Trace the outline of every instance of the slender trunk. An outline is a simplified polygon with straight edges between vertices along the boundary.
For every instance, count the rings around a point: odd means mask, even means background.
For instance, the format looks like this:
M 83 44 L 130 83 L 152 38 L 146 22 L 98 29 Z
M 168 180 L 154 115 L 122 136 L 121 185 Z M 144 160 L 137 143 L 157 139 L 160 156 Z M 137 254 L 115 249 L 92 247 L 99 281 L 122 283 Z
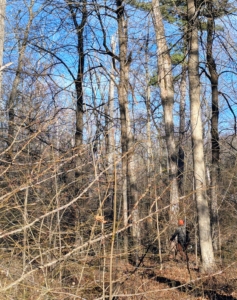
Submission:
M 113 184 L 114 176 L 113 174 L 114 172 L 113 168 L 114 164 L 114 160 L 115 142 L 114 119 L 114 99 L 115 81 L 114 83 L 115 77 L 115 71 L 113 67 L 113 63 L 111 61 L 111 70 L 110 75 L 109 90 L 108 103 L 105 107 L 106 121 L 106 149 L 108 165 L 110 167 L 108 171 L 109 197 L 111 205 L 113 203 L 114 193 L 114 182 Z M 111 47 L 112 51 L 114 53 L 116 44 L 114 39 L 112 38 Z
M 183 182 L 184 172 L 184 152 L 183 147 L 185 131 L 185 112 L 186 92 L 186 74 L 187 69 L 186 64 L 182 64 L 182 71 L 180 87 L 180 114 L 179 135 L 179 141 L 178 162 L 178 181 L 179 191 L 182 196 L 184 193 L 184 186 Z
M 208 10 L 211 15 L 207 21 L 207 60 L 210 77 L 212 92 L 212 107 L 211 130 L 211 139 L 212 155 L 211 178 L 211 218 L 212 234 L 213 246 L 216 251 L 218 247 L 218 213 L 217 206 L 218 184 L 219 161 L 220 155 L 219 137 L 218 126 L 219 112 L 218 89 L 218 77 L 215 60 L 213 56 L 213 41 L 214 27 L 215 27 L 213 14 L 211 13 L 213 9 L 213 3 L 209 3 Z
M 120 111 L 121 133 L 122 160 L 122 172 L 123 188 L 122 186 L 123 194 L 123 208 L 124 226 L 126 227 L 128 224 L 128 211 L 127 178 L 127 153 L 128 149 L 127 132 L 126 124 L 127 116 L 126 110 L 125 101 L 127 101 L 127 83 L 125 80 L 126 55 L 127 47 L 127 40 L 123 41 L 125 37 L 123 35 L 123 19 L 122 15 L 118 12 L 118 26 L 119 42 L 120 70 L 120 74 L 118 90 L 119 105 Z M 124 241 L 125 254 L 128 254 L 128 237 L 126 232 L 125 236 Z M 123 4 L 118 2 L 118 10 L 122 10 L 121 5 Z
M 113 294 L 113 262 L 114 254 L 113 256 L 114 246 L 115 241 L 117 226 L 116 228 L 117 220 L 117 181 L 116 164 L 114 167 L 114 177 L 115 189 L 113 207 L 113 231 L 111 243 L 110 263 L 110 273 L 110 293 L 109 298 L 110 300 L 114 299 Z
M 84 41 L 84 30 L 87 20 L 88 13 L 87 10 L 87 0 L 83 0 L 80 5 L 81 9 L 80 10 L 81 15 L 80 16 L 81 20 L 79 24 L 78 19 L 78 4 L 73 2 L 69 0 L 64 0 L 68 6 L 74 26 L 76 32 L 77 42 L 77 52 L 78 56 L 77 71 L 77 76 L 75 81 L 76 99 L 76 121 L 75 144 L 75 148 L 74 152 L 78 153 L 73 164 L 75 164 L 75 174 L 73 174 L 77 181 L 74 192 L 76 196 L 81 186 L 83 178 L 82 177 L 81 159 L 80 152 L 83 142 L 83 118 L 84 114 L 83 107 L 83 100 L 84 102 L 83 91 L 84 69 L 85 64 Z M 80 222 L 81 218 L 80 213 L 79 206 L 75 206 L 74 222 L 75 228 L 75 244 L 80 244 L 83 238 L 81 235 Z
M 149 83 L 150 76 L 149 75 L 149 69 L 148 65 L 149 61 L 148 53 L 149 35 L 148 35 L 146 40 L 145 55 L 145 62 L 146 82 L 146 96 L 145 101 L 146 105 L 147 119 L 146 127 L 147 133 L 147 157 L 148 155 L 147 164 L 148 180 L 148 184 L 150 184 L 152 171 L 153 171 L 152 162 L 152 153 L 151 134 L 151 104 L 150 99 L 151 95 L 151 91 Z
M 114 94 L 115 82 L 114 84 L 115 77 L 113 65 L 113 63 L 111 63 L 111 69 L 109 89 L 108 109 L 109 118 L 108 127 L 108 159 L 109 165 L 113 166 L 114 153 L 113 153 L 115 145 L 114 126 L 113 121 L 114 123 Z M 115 50 L 115 41 L 113 40 L 111 45 L 112 51 L 113 53 Z M 111 167 L 111 174 L 113 174 L 113 170 Z
M 75 146 L 79 149 L 83 142 L 83 90 L 84 68 L 85 63 L 84 42 L 84 30 L 87 20 L 88 15 L 87 8 L 87 1 L 85 0 L 82 2 L 81 15 L 81 21 L 82 22 L 78 23 L 77 12 L 77 5 L 74 6 L 71 1 L 65 0 L 69 8 L 72 20 L 76 31 L 77 39 L 78 66 L 77 67 L 77 77 L 75 82 L 76 96 L 77 96 L 76 103 L 76 125 L 75 142 Z M 79 162 L 80 165 L 80 159 Z
M 122 1 L 117 1 L 118 32 L 119 40 L 119 47 L 120 69 L 119 80 L 118 93 L 120 114 L 121 130 L 121 136 L 122 158 L 122 176 L 123 184 L 122 188 L 123 194 L 123 210 L 124 226 L 126 227 L 128 224 L 128 205 L 127 182 L 127 154 L 128 148 L 127 127 L 127 116 L 128 112 L 126 111 L 127 91 L 128 86 L 125 78 L 126 78 L 125 74 L 127 66 L 126 60 L 127 56 L 127 37 L 124 32 L 125 30 L 124 25 L 126 26 L 123 13 L 123 9 L 124 9 Z M 124 236 L 124 249 L 126 256 L 128 253 L 128 237 L 127 232 Z
M 117 18 L 118 26 L 119 48 L 120 70 L 118 91 L 119 105 L 120 109 L 121 129 L 122 161 L 123 182 L 124 220 L 124 226 L 127 226 L 128 220 L 127 216 L 129 211 L 131 212 L 133 225 L 132 230 L 133 241 L 135 244 L 139 243 L 140 237 L 140 232 L 138 224 L 139 217 L 138 210 L 138 206 L 134 204 L 136 204 L 138 200 L 138 195 L 135 168 L 133 145 L 133 135 L 131 129 L 129 112 L 128 107 L 128 93 L 129 71 L 131 57 L 127 55 L 128 50 L 127 43 L 128 39 L 127 26 L 127 20 L 124 13 L 124 2 L 120 0 L 117 0 Z
M 202 271 L 207 272 L 212 271 L 215 266 L 214 256 L 212 244 L 211 233 L 209 209 L 206 192 L 205 167 L 204 157 L 203 136 L 203 132 L 201 116 L 200 89 L 199 64 L 198 30 L 197 21 L 197 17 L 194 0 L 187 0 L 188 12 L 189 36 L 189 56 L 188 63 L 189 85 L 189 92 L 191 116 L 190 116 L 192 132 L 193 152 L 194 178 L 196 197 L 196 202 L 198 218 L 199 233 L 202 264 Z
M 146 205 L 144 213 L 148 213 L 153 202 L 152 195 L 152 189 L 151 185 L 153 173 L 154 173 L 154 169 L 152 156 L 152 152 L 151 131 L 151 111 L 150 94 L 149 77 L 148 66 L 146 66 L 146 102 L 147 122 L 146 126 L 147 140 L 147 184 L 149 187 L 150 200 Z M 151 218 L 148 223 L 148 230 L 152 230 L 153 226 L 153 219 Z
M 6 0 L 0 0 L 0 69 L 3 65 L 3 60 L 4 42 L 5 31 L 4 28 L 5 20 L 5 16 Z M 2 96 L 2 72 L 0 72 L 0 108 L 3 109 Z
M 147 118 L 146 130 L 147 132 L 147 154 L 148 158 L 147 163 L 148 163 L 147 167 L 148 175 L 148 184 L 150 184 L 152 174 L 153 170 L 152 163 L 152 152 L 151 133 L 151 112 L 150 93 L 150 86 L 147 86 L 146 96 L 146 100 Z
M 26 47 L 27 47 L 30 30 L 34 16 L 33 9 L 34 1 L 32 0 L 30 4 L 29 11 L 29 19 L 23 36 L 23 40 L 21 41 L 18 40 L 18 50 L 19 54 L 17 67 L 15 76 L 10 94 L 8 101 L 8 126 L 7 147 L 8 147 L 7 154 L 7 160 L 12 161 L 14 138 L 15 138 L 14 134 L 15 130 L 14 117 L 15 119 L 15 108 L 17 104 L 18 89 L 19 87 L 23 65 L 23 61 L 25 56 Z
M 145 89 L 146 87 L 146 96 L 145 100 L 147 117 L 146 127 L 147 139 L 147 183 L 149 187 L 150 191 L 149 190 L 150 196 L 150 200 L 146 205 L 144 212 L 145 214 L 150 212 L 150 208 L 153 202 L 152 195 L 151 183 L 154 170 L 153 161 L 152 151 L 151 132 L 151 120 L 152 122 L 151 113 L 151 90 L 149 82 L 150 81 L 149 68 L 149 34 L 148 32 L 147 36 L 145 48 L 145 60 L 146 84 Z M 153 226 L 153 220 L 151 217 L 147 223 L 148 231 L 152 230 Z M 148 29 L 150 26 L 150 21 L 148 24 Z
M 174 96 L 172 69 L 171 59 L 170 56 L 166 41 L 164 27 L 161 14 L 158 0 L 152 0 L 152 5 L 154 20 L 154 24 L 156 35 L 157 50 L 158 60 L 158 77 L 160 92 L 164 114 L 165 128 L 167 149 L 168 153 L 169 168 L 170 190 L 170 220 L 172 224 L 177 224 L 177 217 L 179 210 L 179 204 L 178 185 L 176 176 L 177 174 L 177 157 L 175 145 L 174 134 L 173 114 Z

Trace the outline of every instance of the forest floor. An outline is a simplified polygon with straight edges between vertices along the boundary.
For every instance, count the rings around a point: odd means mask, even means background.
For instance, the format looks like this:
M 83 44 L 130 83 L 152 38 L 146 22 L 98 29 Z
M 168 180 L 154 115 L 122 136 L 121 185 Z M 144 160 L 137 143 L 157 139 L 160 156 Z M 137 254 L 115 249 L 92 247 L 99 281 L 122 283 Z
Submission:
M 237 267 L 236 263 L 217 266 L 217 270 L 211 274 L 201 274 L 196 266 L 194 255 L 189 255 L 189 264 L 180 260 L 169 259 L 168 257 L 163 259 L 163 263 L 154 263 L 153 259 L 146 258 L 137 269 L 127 264 L 119 267 L 123 270 L 118 271 L 119 265 L 117 265 L 117 276 L 121 273 L 126 274 L 123 284 L 121 284 L 121 279 L 116 294 L 118 295 L 116 299 L 134 299 L 138 300 L 145 299 L 153 300 L 157 299 L 168 300 L 184 299 L 189 300 L 202 300 L 206 299 L 215 300 L 232 300 L 237 299 Z
M 189 254 L 189 264 L 180 260 L 176 260 L 170 259 L 168 255 L 162 255 L 162 265 L 159 261 L 158 254 L 148 254 L 141 258 L 137 265 L 131 262 L 129 263 L 119 255 L 113 257 L 112 267 L 109 256 L 105 257 L 91 256 L 71 259 L 59 264 L 51 271 L 43 271 L 36 268 L 28 273 L 34 272 L 21 281 L 18 281 L 19 274 L 23 274 L 21 265 L 16 262 L 20 259 L 13 256 L 8 259 L 2 256 L 2 261 L 1 265 L 5 265 L 5 269 L 9 274 L 6 276 L 0 272 L 0 287 L 2 290 L 0 296 L 0 300 L 7 299 L 22 300 L 20 299 L 31 300 L 39 299 L 46 300 L 72 300 L 76 299 L 91 300 L 107 299 L 120 300 L 126 299 L 133 300 L 180 300 L 202 300 L 206 299 L 213 300 L 237 300 L 237 262 L 232 260 L 221 264 L 217 264 L 217 270 L 211 274 L 202 274 L 196 266 L 196 260 L 195 255 Z M 5 286 L 12 285 L 12 288 L 3 292 Z M 114 283 L 110 285 L 111 279 Z M 109 295 L 114 295 L 110 299 Z

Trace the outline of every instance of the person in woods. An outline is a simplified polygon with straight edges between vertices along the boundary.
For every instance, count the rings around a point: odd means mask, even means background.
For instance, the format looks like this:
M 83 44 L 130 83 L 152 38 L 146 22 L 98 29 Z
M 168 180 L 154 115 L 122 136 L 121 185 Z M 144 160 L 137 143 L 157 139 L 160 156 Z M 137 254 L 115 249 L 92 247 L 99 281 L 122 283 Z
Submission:
M 170 239 L 171 243 L 172 243 L 171 248 L 173 248 L 174 252 L 174 259 L 179 252 L 180 255 L 182 260 L 188 260 L 186 251 L 189 243 L 190 242 L 189 233 L 186 229 L 185 223 L 184 220 L 179 220 L 178 222 L 178 226 L 174 233 Z

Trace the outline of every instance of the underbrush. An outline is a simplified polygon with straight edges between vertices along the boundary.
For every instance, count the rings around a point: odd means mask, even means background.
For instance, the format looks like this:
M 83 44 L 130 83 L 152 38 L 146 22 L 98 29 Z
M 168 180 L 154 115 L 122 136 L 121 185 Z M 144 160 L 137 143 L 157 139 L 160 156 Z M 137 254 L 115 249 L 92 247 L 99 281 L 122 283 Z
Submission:
M 156 255 L 148 255 L 143 258 L 138 267 L 128 262 L 123 257 L 115 256 L 112 261 L 112 264 L 109 256 L 85 256 L 78 254 L 73 257 L 63 260 L 51 266 L 43 268 L 31 264 L 23 267 L 21 257 L 9 252 L 2 252 L 1 257 L 1 270 L 0 274 L 1 292 L 0 299 L 31 299 L 58 300 L 81 299 L 87 300 L 104 299 L 109 299 L 109 295 L 113 295 L 112 299 L 148 299 L 152 300 L 159 299 L 167 300 L 178 299 L 187 299 L 234 300 L 237 296 L 237 268 L 235 263 L 230 264 L 224 263 L 218 265 L 218 269 L 212 274 L 200 274 L 197 266 L 195 266 L 195 257 L 191 253 L 189 256 L 190 260 L 188 269 L 185 262 L 169 260 L 164 254 L 162 265 L 158 260 Z

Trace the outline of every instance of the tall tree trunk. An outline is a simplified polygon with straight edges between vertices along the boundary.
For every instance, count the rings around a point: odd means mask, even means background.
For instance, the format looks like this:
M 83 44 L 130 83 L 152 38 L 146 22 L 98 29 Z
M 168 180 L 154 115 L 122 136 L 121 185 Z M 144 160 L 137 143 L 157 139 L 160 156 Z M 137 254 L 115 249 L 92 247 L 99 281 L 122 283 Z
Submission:
M 111 62 L 111 69 L 110 76 L 109 89 L 108 102 L 105 108 L 106 120 L 106 149 L 108 165 L 110 167 L 108 171 L 109 193 L 110 194 L 109 198 L 111 199 L 111 203 L 113 202 L 114 186 L 112 183 L 114 179 L 114 158 L 115 144 L 115 140 L 114 113 L 114 105 L 115 77 L 115 72 L 113 64 L 113 62 Z M 112 37 L 111 45 L 111 49 L 114 54 L 116 44 L 114 38 Z
M 215 60 L 213 56 L 213 37 L 215 24 L 214 23 L 213 4 L 212 2 L 208 4 L 208 11 L 210 16 L 207 20 L 207 62 L 210 75 L 211 86 L 212 92 L 212 106 L 211 129 L 211 139 L 212 155 L 211 178 L 211 218 L 212 234 L 213 246 L 216 251 L 218 247 L 217 241 L 218 237 L 217 225 L 218 223 L 217 197 L 218 193 L 218 182 L 219 164 L 220 154 L 219 137 L 218 126 L 219 112 L 218 89 L 218 77 L 216 65 Z
M 146 76 L 145 95 L 145 99 L 147 118 L 146 126 L 147 142 L 147 183 L 149 187 L 150 199 L 150 200 L 146 205 L 146 206 L 144 210 L 145 215 L 150 213 L 150 209 L 152 205 L 154 192 L 153 193 L 154 187 L 151 187 L 152 177 L 154 172 L 153 155 L 152 151 L 151 130 L 151 125 L 152 119 L 151 114 L 152 116 L 151 109 L 151 89 L 150 84 L 149 63 L 149 32 L 148 32 L 146 40 L 145 49 L 145 72 Z M 153 220 L 154 219 L 150 218 L 147 221 L 147 227 L 150 232 L 153 228 Z M 150 21 L 148 24 L 148 31 L 150 27 Z
M 83 93 L 84 68 L 85 64 L 84 41 L 84 30 L 87 20 L 88 13 L 87 10 L 87 0 L 83 0 L 80 4 L 69 0 L 64 0 L 68 6 L 74 26 L 77 38 L 77 52 L 78 56 L 77 71 L 77 76 L 75 81 L 76 99 L 76 121 L 75 144 L 75 161 L 75 173 L 73 175 L 77 181 L 75 187 L 74 195 L 77 195 L 80 188 L 82 184 L 83 177 L 82 176 L 81 159 L 80 152 L 83 142 L 83 118 L 84 114 L 83 109 L 84 100 Z M 81 219 L 79 205 L 75 206 L 74 222 L 75 228 L 75 245 L 82 243 L 83 238 L 81 234 L 80 225 Z M 80 11 L 80 22 L 78 22 L 78 11 Z M 77 8 L 80 7 L 80 10 Z
M 8 101 L 8 126 L 7 147 L 8 147 L 7 154 L 7 159 L 8 161 L 12 161 L 14 138 L 15 138 L 14 133 L 15 135 L 15 125 L 14 121 L 15 115 L 15 108 L 17 104 L 18 89 L 19 87 L 23 65 L 23 61 L 25 56 L 26 47 L 27 47 L 30 30 L 34 16 L 33 8 L 35 0 L 32 0 L 29 6 L 29 19 L 26 28 L 24 32 L 22 41 L 18 40 L 18 54 L 19 52 L 18 61 L 15 77 L 13 82 L 12 87 Z
M 184 152 L 183 147 L 185 132 L 185 111 L 186 93 L 187 83 L 186 85 L 187 77 L 186 79 L 187 67 L 185 62 L 182 66 L 182 70 L 180 86 L 180 105 L 179 114 L 180 118 L 179 129 L 179 140 L 178 161 L 178 180 L 179 192 L 182 196 L 184 193 L 184 186 L 183 182 L 184 172 Z
M 118 27 L 119 49 L 120 70 L 119 79 L 118 93 L 120 113 L 121 129 L 122 161 L 123 182 L 124 220 L 124 225 L 127 226 L 128 221 L 127 214 L 128 216 L 128 211 L 131 212 L 133 225 L 132 230 L 133 241 L 137 246 L 140 242 L 140 230 L 138 224 L 139 216 L 137 203 L 138 199 L 138 195 L 136 178 L 134 157 L 133 140 L 133 135 L 131 129 L 130 119 L 128 107 L 128 93 L 129 71 L 131 60 L 130 55 L 127 55 L 128 51 L 127 42 L 128 44 L 127 20 L 124 11 L 124 0 L 117 0 L 117 17 Z
M 150 79 L 149 70 L 149 52 L 148 54 L 149 48 L 148 50 L 149 42 L 149 33 L 148 33 L 146 41 L 145 50 L 145 62 L 146 82 L 146 96 L 145 100 L 147 116 L 146 130 L 147 132 L 147 166 L 148 180 L 148 184 L 150 184 L 151 180 L 152 170 L 153 172 L 152 161 L 152 153 L 151 134 L 151 89 L 149 83 Z
M 3 59 L 4 41 L 5 32 L 4 28 L 5 20 L 5 16 L 6 0 L 0 0 L 0 69 L 3 65 Z M 2 101 L 2 73 L 0 70 L 0 106 L 1 110 L 3 108 Z
M 87 9 L 87 1 L 85 0 L 80 4 L 81 20 L 79 24 L 78 19 L 77 13 L 79 4 L 68 0 L 65 0 L 69 8 L 76 32 L 77 38 L 77 50 L 78 56 L 77 77 L 75 82 L 76 96 L 77 96 L 76 103 L 76 126 L 75 141 L 75 145 L 78 151 L 81 146 L 83 142 L 83 90 L 84 68 L 85 63 L 84 42 L 84 36 L 83 36 L 88 14 Z M 80 157 L 78 162 L 80 165 Z M 77 163 L 77 167 L 79 166 Z
M 172 67 L 170 55 L 166 41 L 164 27 L 161 13 L 158 0 L 152 0 L 152 5 L 154 20 L 154 25 L 156 34 L 156 38 L 158 58 L 158 79 L 162 104 L 164 112 L 165 129 L 166 137 L 166 141 L 168 154 L 169 168 L 169 176 L 171 188 L 170 189 L 170 220 L 172 224 L 177 224 L 177 217 L 179 210 L 179 199 L 177 177 L 177 157 L 174 136 L 173 112 L 174 98 L 173 80 L 172 73 Z
M 119 49 L 120 70 L 119 77 L 118 94 L 120 114 L 121 132 L 122 161 L 122 177 L 123 185 L 122 183 L 123 203 L 123 212 L 124 226 L 126 227 L 128 224 L 128 206 L 127 181 L 127 154 L 128 148 L 127 125 L 127 121 L 128 113 L 126 104 L 127 100 L 127 95 L 128 83 L 126 80 L 128 69 L 127 54 L 127 25 L 125 22 L 123 1 L 117 1 L 117 15 L 118 27 Z M 124 237 L 124 246 L 125 254 L 129 253 L 128 252 L 128 237 L 127 232 Z
M 197 18 L 197 12 L 195 6 L 194 0 L 188 0 L 187 3 L 188 12 L 189 52 L 188 66 L 189 82 L 189 92 L 191 116 L 190 116 L 192 132 L 193 152 L 194 177 L 196 197 L 196 202 L 198 218 L 199 235 L 202 263 L 202 271 L 207 272 L 212 271 L 215 266 L 214 256 L 211 235 L 211 231 L 209 210 L 206 192 L 205 167 L 203 143 L 203 132 L 201 116 L 200 88 L 199 65 L 198 29 Z

